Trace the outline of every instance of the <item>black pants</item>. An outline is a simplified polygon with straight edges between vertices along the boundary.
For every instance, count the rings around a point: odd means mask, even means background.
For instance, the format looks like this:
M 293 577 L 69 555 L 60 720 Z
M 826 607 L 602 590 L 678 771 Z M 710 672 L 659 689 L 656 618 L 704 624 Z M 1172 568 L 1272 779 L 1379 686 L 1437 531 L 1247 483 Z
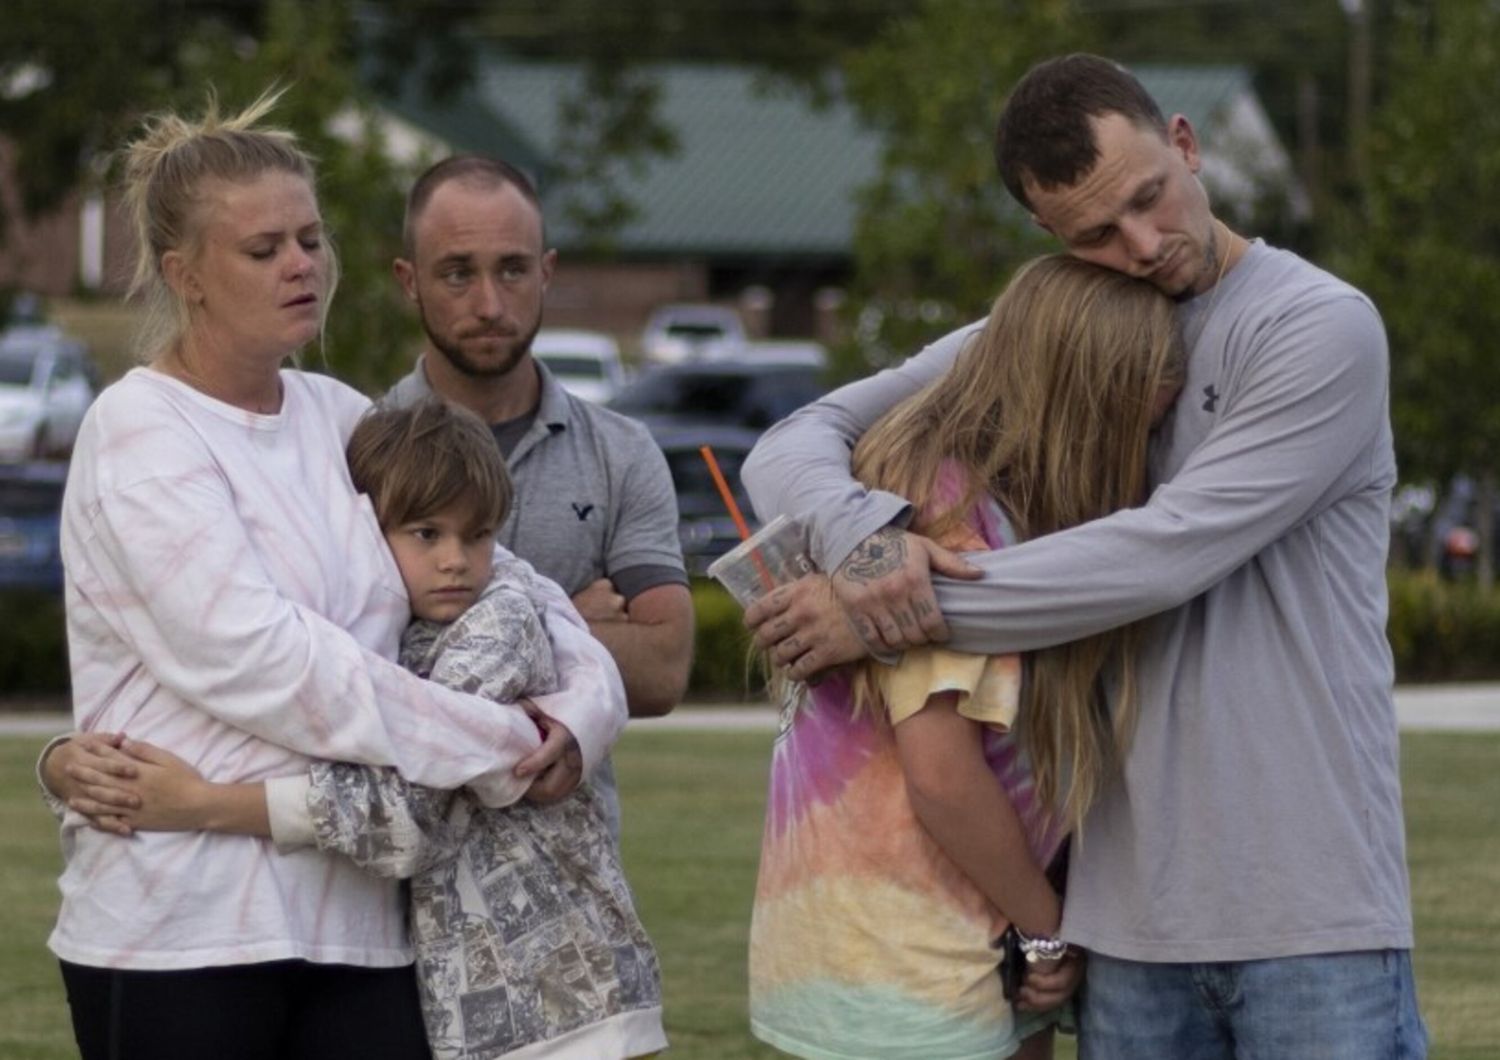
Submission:
M 60 962 L 81 1060 L 363 1060 L 430 1060 L 412 967 L 373 969 L 290 960 L 257 964 L 174 971 L 139 971 L 96 968 Z

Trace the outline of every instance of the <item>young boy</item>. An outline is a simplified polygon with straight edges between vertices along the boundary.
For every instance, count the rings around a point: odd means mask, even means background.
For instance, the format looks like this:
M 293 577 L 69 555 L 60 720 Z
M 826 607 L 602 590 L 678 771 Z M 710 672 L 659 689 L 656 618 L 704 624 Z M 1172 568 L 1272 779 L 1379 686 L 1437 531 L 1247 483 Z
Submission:
M 283 852 L 310 844 L 351 858 L 369 873 L 410 879 L 410 927 L 429 1042 L 438 1060 L 537 1057 L 611 1060 L 650 1055 L 665 1047 L 657 957 L 636 915 L 614 842 L 587 783 L 559 803 L 488 808 L 464 791 L 440 791 L 407 784 L 394 769 L 319 762 L 306 775 L 253 784 L 212 784 L 160 749 L 127 744 L 143 761 L 140 780 L 119 782 L 142 797 L 141 809 L 123 815 L 134 829 L 206 830 L 271 835 Z M 531 569 L 515 560 L 495 563 L 495 533 L 511 506 L 511 484 L 490 432 L 478 417 L 434 399 L 406 409 L 376 408 L 357 425 L 347 450 L 354 487 L 369 497 L 408 593 L 413 619 L 403 637 L 399 661 L 417 674 L 456 689 L 510 704 L 554 689 L 556 678 L 547 631 L 523 588 Z

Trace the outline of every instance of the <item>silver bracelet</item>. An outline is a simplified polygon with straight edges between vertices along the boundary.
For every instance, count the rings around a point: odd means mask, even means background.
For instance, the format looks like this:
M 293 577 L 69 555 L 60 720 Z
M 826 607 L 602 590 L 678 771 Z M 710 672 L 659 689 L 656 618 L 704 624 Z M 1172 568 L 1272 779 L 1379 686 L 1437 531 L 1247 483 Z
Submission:
M 1019 947 L 1028 963 L 1061 960 L 1068 952 L 1070 945 L 1060 938 L 1043 936 L 1031 937 L 1017 929 L 1016 934 L 1019 941 Z

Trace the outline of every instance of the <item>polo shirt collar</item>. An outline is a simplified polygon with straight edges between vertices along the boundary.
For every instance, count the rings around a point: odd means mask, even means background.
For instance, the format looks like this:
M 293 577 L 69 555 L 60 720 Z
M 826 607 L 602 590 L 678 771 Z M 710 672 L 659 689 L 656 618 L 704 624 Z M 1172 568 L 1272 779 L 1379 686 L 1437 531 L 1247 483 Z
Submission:
M 540 382 L 540 398 L 536 414 L 536 423 L 542 424 L 553 431 L 566 429 L 572 422 L 572 409 L 569 396 L 547 367 L 539 360 L 533 357 L 532 361 L 538 373 Z M 435 393 L 427 376 L 425 365 L 426 352 L 420 354 L 414 370 L 396 384 L 392 392 L 402 403 L 413 403 Z
M 537 421 L 554 430 L 566 429 L 572 422 L 572 407 L 570 397 L 546 366 L 539 360 L 533 357 L 533 362 L 538 373 L 541 385 L 541 394 L 537 412 Z

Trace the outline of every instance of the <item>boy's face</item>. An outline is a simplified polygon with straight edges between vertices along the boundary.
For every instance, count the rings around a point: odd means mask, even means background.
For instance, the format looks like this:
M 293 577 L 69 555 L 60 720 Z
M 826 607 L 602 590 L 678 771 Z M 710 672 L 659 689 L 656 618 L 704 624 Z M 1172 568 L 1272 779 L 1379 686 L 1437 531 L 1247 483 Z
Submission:
M 476 527 L 470 513 L 460 510 L 448 510 L 386 529 L 386 539 L 393 553 L 407 590 L 413 617 L 444 623 L 453 621 L 473 605 L 488 583 L 492 572 L 496 529 L 492 527 Z

